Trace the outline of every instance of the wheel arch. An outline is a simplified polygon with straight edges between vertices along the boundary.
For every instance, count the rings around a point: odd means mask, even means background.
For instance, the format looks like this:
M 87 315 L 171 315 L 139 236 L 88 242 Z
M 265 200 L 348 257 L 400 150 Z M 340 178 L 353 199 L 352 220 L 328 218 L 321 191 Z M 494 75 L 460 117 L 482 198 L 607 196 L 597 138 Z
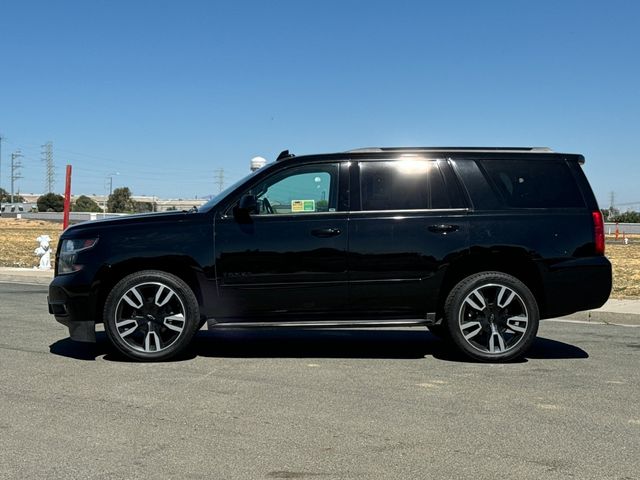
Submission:
M 468 276 L 485 271 L 496 271 L 511 275 L 525 284 L 531 291 L 538 305 L 541 315 L 545 310 L 545 293 L 541 275 L 533 259 L 522 249 L 510 247 L 502 248 L 480 249 L 473 251 L 468 255 L 457 260 L 449 265 L 443 279 L 438 298 L 438 317 L 442 316 L 447 297 L 456 284 Z
M 192 290 L 200 306 L 202 306 L 203 298 L 197 273 L 199 269 L 193 260 L 182 256 L 167 256 L 160 258 L 137 258 L 103 266 L 97 276 L 96 280 L 97 290 L 95 308 L 96 323 L 102 322 L 102 314 L 107 297 L 115 285 L 126 276 L 136 272 L 148 270 L 159 271 L 172 274 L 184 281 Z

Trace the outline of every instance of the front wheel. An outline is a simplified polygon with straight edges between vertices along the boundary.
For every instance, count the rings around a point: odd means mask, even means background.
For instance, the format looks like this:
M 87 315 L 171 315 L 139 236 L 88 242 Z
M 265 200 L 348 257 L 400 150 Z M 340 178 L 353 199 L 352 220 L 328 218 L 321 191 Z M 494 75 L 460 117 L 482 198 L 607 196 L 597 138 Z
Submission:
M 536 337 L 539 321 L 539 311 L 535 298 L 527 286 L 515 277 L 501 272 L 483 272 L 469 276 L 456 285 L 448 295 L 445 305 L 445 312 L 447 328 L 455 345 L 468 356 L 481 361 L 508 361 L 523 356 L 528 350 Z
M 114 286 L 107 298 L 104 309 L 104 323 L 107 336 L 117 349 L 130 358 L 145 361 L 155 361 L 166 360 L 180 353 L 191 341 L 199 325 L 199 307 L 196 298 L 189 286 L 182 280 L 174 275 L 159 271 L 140 271 L 124 278 Z

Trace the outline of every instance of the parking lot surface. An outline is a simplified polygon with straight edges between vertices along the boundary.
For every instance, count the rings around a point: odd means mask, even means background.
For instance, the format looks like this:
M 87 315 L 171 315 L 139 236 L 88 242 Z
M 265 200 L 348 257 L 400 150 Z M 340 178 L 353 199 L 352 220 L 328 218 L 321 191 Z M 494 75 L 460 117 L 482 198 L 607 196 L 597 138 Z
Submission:
M 640 327 L 544 322 L 529 357 L 518 363 L 499 365 L 471 363 L 448 351 L 445 345 L 423 329 L 337 330 L 250 330 L 200 331 L 186 358 L 161 364 L 136 364 L 116 355 L 101 332 L 96 346 L 70 342 L 66 330 L 46 312 L 46 287 L 0 283 L 0 479 L 137 479 L 325 479 L 640 479 Z

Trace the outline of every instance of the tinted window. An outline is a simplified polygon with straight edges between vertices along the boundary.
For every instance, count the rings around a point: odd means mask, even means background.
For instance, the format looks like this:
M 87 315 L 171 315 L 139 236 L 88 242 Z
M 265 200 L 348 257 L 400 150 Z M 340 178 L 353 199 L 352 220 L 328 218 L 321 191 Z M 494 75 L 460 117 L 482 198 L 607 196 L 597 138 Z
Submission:
M 534 160 L 489 160 L 480 162 L 494 187 L 498 191 L 504 202 L 508 207 L 519 208 L 553 208 L 584 207 L 584 201 L 569 168 L 565 162 L 561 161 Z
M 260 214 L 289 214 L 323 212 L 333 212 L 337 210 L 338 176 L 339 164 L 321 164 L 292 168 L 268 178 L 253 189 L 253 194 L 257 197 Z
M 411 160 L 374 162 L 360 162 L 361 197 L 363 210 L 401 210 L 450 208 L 451 206 L 437 161 Z

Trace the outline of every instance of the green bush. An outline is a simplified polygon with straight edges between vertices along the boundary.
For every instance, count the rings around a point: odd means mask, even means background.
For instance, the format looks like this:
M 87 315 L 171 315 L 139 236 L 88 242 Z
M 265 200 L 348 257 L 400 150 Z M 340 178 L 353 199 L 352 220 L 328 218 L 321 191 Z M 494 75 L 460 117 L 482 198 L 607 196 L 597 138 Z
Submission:
M 64 208 L 64 199 L 61 195 L 53 193 L 47 193 L 47 194 L 40 196 L 37 201 L 38 212 L 62 212 Z

